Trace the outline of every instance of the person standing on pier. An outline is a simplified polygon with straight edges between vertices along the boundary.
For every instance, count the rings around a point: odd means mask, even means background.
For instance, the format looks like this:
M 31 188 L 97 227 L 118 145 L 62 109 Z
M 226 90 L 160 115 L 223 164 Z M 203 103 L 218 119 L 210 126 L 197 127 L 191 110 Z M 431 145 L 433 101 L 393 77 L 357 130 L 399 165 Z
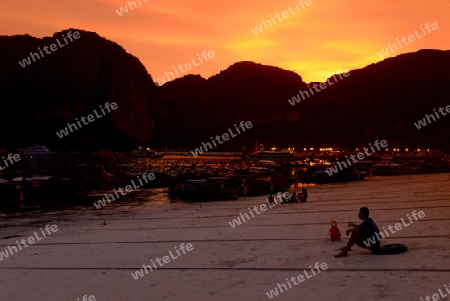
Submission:
M 19 209 L 20 213 L 24 212 L 23 211 L 24 205 L 24 197 L 23 188 L 21 184 L 17 184 L 15 187 L 13 194 L 13 203 L 18 204 L 13 206 L 17 206 L 18 205 Z

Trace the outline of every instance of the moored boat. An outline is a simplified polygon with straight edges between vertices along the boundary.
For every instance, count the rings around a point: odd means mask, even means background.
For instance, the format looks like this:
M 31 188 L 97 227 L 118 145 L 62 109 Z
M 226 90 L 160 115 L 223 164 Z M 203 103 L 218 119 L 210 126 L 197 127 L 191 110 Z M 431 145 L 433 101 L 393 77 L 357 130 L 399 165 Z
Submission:
M 179 198 L 187 200 L 196 200 L 201 201 L 215 199 L 233 199 L 237 198 L 238 188 L 235 181 L 231 178 L 213 177 L 198 179 L 189 179 L 178 182 L 169 188 L 169 196 L 172 198 Z
M 131 152 L 130 156 L 132 157 L 149 158 L 160 158 L 164 157 L 165 153 L 159 152 L 157 152 L 149 148 L 147 148 L 139 147 L 139 148 Z
M 56 154 L 56 152 L 52 151 L 51 151 L 46 147 L 42 145 L 35 145 L 31 147 L 20 147 L 18 150 L 19 155 L 24 156 L 43 157 L 50 156 Z
M 292 152 L 286 151 L 260 151 L 249 154 L 249 160 L 262 160 L 279 161 L 283 161 L 287 162 L 292 161 L 296 161 L 301 160 L 301 157 L 296 155 Z
M 326 170 L 327 166 L 323 165 L 318 165 L 312 166 L 299 170 L 299 181 L 302 183 L 315 183 L 319 184 L 332 183 L 344 182 L 355 181 L 362 181 L 368 176 L 368 172 L 365 168 L 355 167 L 351 167 L 341 170 L 336 173 L 331 173 L 331 175 Z
M 375 175 L 385 176 L 388 175 L 404 175 L 409 173 L 410 168 L 409 164 L 403 163 L 379 162 L 381 163 L 373 163 L 372 166 L 372 174 Z

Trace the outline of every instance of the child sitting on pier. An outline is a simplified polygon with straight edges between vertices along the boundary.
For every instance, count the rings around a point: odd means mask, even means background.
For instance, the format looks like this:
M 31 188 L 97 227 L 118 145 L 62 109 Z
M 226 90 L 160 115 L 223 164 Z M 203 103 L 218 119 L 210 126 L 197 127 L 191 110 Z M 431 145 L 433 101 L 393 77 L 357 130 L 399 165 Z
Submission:
M 339 241 L 341 237 L 341 234 L 339 228 L 337 226 L 337 221 L 335 220 L 331 220 L 330 224 L 331 226 L 329 230 L 329 234 L 332 241 Z

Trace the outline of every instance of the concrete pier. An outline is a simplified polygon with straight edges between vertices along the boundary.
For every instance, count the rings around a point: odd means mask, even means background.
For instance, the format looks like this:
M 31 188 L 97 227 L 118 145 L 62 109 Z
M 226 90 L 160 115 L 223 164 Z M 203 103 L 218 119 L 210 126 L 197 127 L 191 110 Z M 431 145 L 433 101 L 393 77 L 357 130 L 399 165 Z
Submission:
M 278 300 L 419 300 L 437 293 L 450 283 L 450 187 L 449 174 L 428 174 L 411 176 L 375 177 L 359 182 L 307 186 L 309 196 L 307 202 L 276 206 L 251 217 L 248 208 L 265 204 L 266 196 L 240 198 L 236 200 L 195 203 L 170 202 L 163 190 L 158 190 L 146 202 L 118 203 L 99 209 L 91 208 L 17 218 L 1 217 L 0 252 L 6 252 L 9 246 L 17 246 L 16 240 L 26 239 L 46 224 L 57 224 L 59 231 L 0 261 L 0 274 L 1 300 L 10 301 L 37 300 L 81 300 L 84 295 L 93 295 L 98 301 L 156 300 L 269 300 L 267 293 L 281 286 L 284 290 L 272 298 Z M 425 212 L 425 217 L 412 223 L 386 238 L 381 244 L 404 243 L 409 249 L 406 253 L 386 256 L 371 255 L 368 251 L 355 246 L 346 258 L 333 257 L 347 241 L 346 231 L 348 222 L 359 222 L 357 215 L 360 206 L 367 206 L 380 229 L 399 223 L 415 210 Z M 310 272 L 316 263 L 326 263 L 328 268 L 289 289 L 286 279 Z M 330 219 L 336 219 L 344 238 L 339 242 L 331 242 L 328 237 Z M 131 275 L 153 261 L 158 268 L 135 280 Z M 250 218 L 233 228 L 229 222 L 247 213 Z M 178 254 L 181 245 L 191 244 L 193 250 Z M 134 198 L 146 201 L 148 191 L 142 190 Z M 170 260 L 166 264 L 161 260 L 168 255 Z M 163 266 L 157 264 L 158 257 Z

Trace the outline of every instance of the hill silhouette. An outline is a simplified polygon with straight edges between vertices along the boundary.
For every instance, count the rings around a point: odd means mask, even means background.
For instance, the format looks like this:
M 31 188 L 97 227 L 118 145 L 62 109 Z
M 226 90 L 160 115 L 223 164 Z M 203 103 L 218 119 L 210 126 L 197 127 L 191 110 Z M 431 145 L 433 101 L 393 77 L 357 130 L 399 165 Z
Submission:
M 99 36 L 95 33 L 74 29 L 68 29 L 42 39 L 38 39 L 27 35 L 0 37 L 0 64 L 5 67 L 0 71 L 0 96 L 4 104 L 0 114 L 0 124 L 3 134 L 0 138 L 0 145 L 11 147 L 36 143 L 43 143 L 58 149 L 95 149 L 99 147 L 117 147 L 131 143 L 136 140 L 149 140 L 155 130 L 155 122 L 152 116 L 152 101 L 159 94 L 156 86 L 148 84 L 153 81 L 144 67 L 137 58 L 129 54 L 120 46 Z M 60 140 L 55 133 L 77 118 L 91 114 L 94 109 L 107 102 L 117 102 L 119 109 L 111 114 L 93 122 Z M 79 31 L 80 38 L 23 68 L 19 63 L 32 52 L 37 52 L 38 47 L 49 46 L 69 31 Z
M 246 137 L 249 144 L 257 141 L 267 147 L 308 147 L 312 146 L 335 147 L 352 147 L 365 146 L 377 139 L 387 140 L 391 146 L 406 148 L 420 147 L 444 148 L 450 146 L 450 118 L 443 117 L 419 130 L 413 125 L 426 114 L 432 114 L 433 110 L 450 104 L 450 88 L 449 83 L 450 51 L 422 50 L 415 53 L 403 54 L 357 70 L 351 70 L 349 77 L 335 76 L 338 82 L 330 76 L 329 81 L 334 84 L 292 106 L 287 100 L 297 95 L 299 90 L 307 91 L 308 87 L 296 73 L 277 68 L 249 62 L 236 63 L 225 70 L 198 85 L 185 84 L 189 77 L 179 79 L 162 87 L 162 96 L 170 100 L 170 104 L 190 105 L 184 110 L 174 113 L 179 122 L 196 133 L 187 141 L 194 142 L 192 146 L 207 140 L 210 135 L 220 134 L 234 123 L 244 119 L 252 121 L 254 125 L 250 137 Z M 193 118 L 190 114 L 199 113 L 198 106 L 203 107 L 202 114 Z M 235 140 L 229 143 L 235 142 L 235 148 L 243 142 Z M 171 93 L 178 90 L 178 99 Z M 166 106 L 164 110 L 170 110 L 172 106 Z
M 390 147 L 411 148 L 415 147 L 448 149 L 450 145 L 450 116 L 442 117 L 419 130 L 413 124 L 440 107 L 450 106 L 450 51 L 422 50 L 393 57 L 357 70 L 351 70 L 349 76 L 292 106 L 288 100 L 311 87 L 315 83 L 306 84 L 296 72 L 252 62 L 238 62 L 208 79 L 195 75 L 187 75 L 158 87 L 138 59 L 125 51 L 122 47 L 91 32 L 69 29 L 39 40 L 28 35 L 12 36 L 0 36 L 0 62 L 4 67 L 0 72 L 0 96 L 4 104 L 0 114 L 0 127 L 3 134 L 0 138 L 0 146 L 10 148 L 37 143 L 42 143 L 54 149 L 89 150 L 104 148 L 127 150 L 142 144 L 152 147 L 192 149 L 227 131 L 242 120 L 252 122 L 253 128 L 219 146 L 215 150 L 241 151 L 242 146 L 264 145 L 266 149 L 272 147 L 363 147 L 377 139 L 388 141 Z M 105 102 L 117 102 L 119 109 L 60 140 L 55 133 L 77 117 L 86 116 Z M 80 32 L 81 38 L 24 68 L 17 63 L 39 48 L 54 43 L 55 39 L 70 30 Z

